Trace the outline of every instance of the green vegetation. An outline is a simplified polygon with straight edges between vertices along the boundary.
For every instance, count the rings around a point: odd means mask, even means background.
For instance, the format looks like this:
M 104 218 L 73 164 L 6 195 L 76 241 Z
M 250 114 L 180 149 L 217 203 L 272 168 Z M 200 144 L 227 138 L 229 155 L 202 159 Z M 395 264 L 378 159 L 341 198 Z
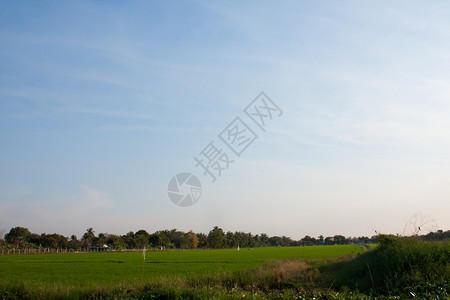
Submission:
M 354 245 L 258 248 L 250 249 L 193 250 L 153 251 L 147 252 L 145 262 L 141 252 L 121 252 L 31 255 L 0 255 L 0 297 L 11 298 L 77 298 L 184 299 L 225 298 L 229 299 L 247 297 L 258 299 L 301 299 L 322 298 L 331 299 L 408 298 L 449 299 L 449 241 L 428 242 L 417 239 L 382 236 L 380 245 L 369 250 L 364 247 Z
M 306 236 L 298 241 L 285 236 L 269 236 L 265 233 L 257 234 L 247 233 L 238 231 L 234 232 L 225 232 L 216 225 L 208 234 L 180 231 L 175 229 L 157 231 L 151 234 L 141 229 L 135 233 L 131 231 L 124 235 L 101 233 L 97 236 L 93 228 L 88 228 L 80 240 L 74 235 L 69 238 L 56 233 L 50 234 L 44 233 L 40 234 L 32 233 L 26 228 L 20 227 L 11 228 L 5 236 L 5 241 L 0 235 L 0 250 L 15 252 L 13 251 L 34 250 L 51 252 L 62 251 L 88 251 L 93 246 L 97 248 L 106 245 L 116 250 L 127 249 L 160 248 L 169 249 L 182 249 L 211 248 L 215 249 L 243 247 L 243 248 L 289 246 L 337 245 L 378 243 L 378 236 L 366 237 L 345 237 L 341 235 L 337 235 L 330 237 L 325 237 L 321 235 L 317 238 Z M 446 232 L 436 232 L 435 238 L 450 236 L 450 231 Z
M 398 294 L 407 291 L 412 295 L 433 293 L 440 289 L 449 289 L 450 261 L 450 244 L 449 240 L 437 242 L 425 242 L 414 237 L 403 237 L 381 236 L 379 247 L 352 260 L 344 262 L 330 264 L 323 268 L 328 283 L 333 282 L 336 287 L 347 287 L 365 292 L 384 294 Z
M 340 256 L 345 254 L 363 252 L 362 247 L 351 245 L 325 247 L 321 246 L 303 247 L 255 248 L 249 250 L 246 248 L 239 251 L 235 249 L 197 250 L 150 251 L 146 252 L 146 261 L 143 260 L 142 252 L 69 253 L 65 254 L 0 255 L 0 281 L 2 285 L 12 285 L 19 282 L 32 286 L 42 284 L 51 286 L 55 284 L 70 286 L 106 286 L 111 287 L 122 284 L 132 284 L 143 280 L 165 277 L 191 277 L 246 270 L 257 267 L 270 260 L 282 260 L 298 258 L 309 259 L 321 259 Z

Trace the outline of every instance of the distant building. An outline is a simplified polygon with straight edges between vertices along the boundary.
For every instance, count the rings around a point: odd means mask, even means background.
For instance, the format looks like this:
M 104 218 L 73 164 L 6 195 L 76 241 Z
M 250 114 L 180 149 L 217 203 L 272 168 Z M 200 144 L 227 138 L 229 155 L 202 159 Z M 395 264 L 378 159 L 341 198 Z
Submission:
M 103 245 L 92 245 L 89 249 L 90 252 L 98 252 L 111 251 L 112 249 L 111 247 L 105 244 Z

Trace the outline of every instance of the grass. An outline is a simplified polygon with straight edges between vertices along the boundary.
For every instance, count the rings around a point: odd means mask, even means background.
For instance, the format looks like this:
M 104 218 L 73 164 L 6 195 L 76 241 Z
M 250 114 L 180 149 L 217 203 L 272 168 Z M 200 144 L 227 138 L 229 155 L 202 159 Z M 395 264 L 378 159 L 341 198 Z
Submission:
M 448 288 L 450 269 L 450 241 L 432 242 L 427 242 L 414 238 L 406 238 L 382 236 L 380 240 L 380 247 L 348 261 L 332 263 L 323 267 L 321 271 L 327 275 L 325 279 L 327 283 L 333 282 L 337 288 L 348 287 L 352 289 L 357 289 L 366 293 L 385 294 L 398 294 L 407 291 L 412 295 L 427 293 L 427 290 L 433 291 L 443 287 Z
M 348 245 L 341 246 L 320 246 L 302 247 L 242 249 L 238 251 L 235 249 L 176 251 L 155 251 L 147 252 L 144 264 L 141 252 L 74 253 L 58 254 L 0 255 L 0 289 L 7 290 L 19 290 L 23 289 L 63 291 L 74 293 L 89 290 L 96 290 L 138 287 L 150 281 L 155 283 L 174 282 L 181 280 L 200 278 L 207 276 L 212 277 L 218 274 L 231 273 L 247 270 L 261 266 L 263 263 L 274 260 L 301 259 L 322 259 L 341 256 L 350 253 L 360 253 L 364 250 L 361 246 Z
M 393 299 L 406 298 L 449 299 L 449 242 L 425 242 L 414 239 L 383 237 L 379 246 L 369 251 L 354 245 L 336 246 L 243 249 L 174 251 L 157 251 L 148 253 L 142 275 L 142 257 L 140 252 L 33 255 L 0 256 L 0 296 L 10 299 L 29 298 L 83 298 L 98 299 L 103 298 L 130 299 L 198 299 L 212 298 L 241 299 L 245 297 L 256 299 L 355 299 L 386 298 Z
M 104 253 L 37 254 L 25 255 L 8 255 L 0 256 L 0 283 L 8 282 L 45 283 L 108 285 L 114 285 L 122 283 L 131 283 L 141 280 L 143 259 L 141 252 L 107 252 Z M 296 258 L 311 259 L 320 259 L 340 256 L 344 254 L 362 252 L 362 247 L 351 245 L 323 247 L 319 246 L 307 247 L 267 248 L 242 249 L 238 251 L 235 249 L 176 251 L 155 251 L 147 252 L 144 267 L 144 279 L 157 278 L 163 276 L 190 276 L 203 275 L 208 273 L 229 272 L 244 270 L 256 267 L 269 260 L 279 260 Z

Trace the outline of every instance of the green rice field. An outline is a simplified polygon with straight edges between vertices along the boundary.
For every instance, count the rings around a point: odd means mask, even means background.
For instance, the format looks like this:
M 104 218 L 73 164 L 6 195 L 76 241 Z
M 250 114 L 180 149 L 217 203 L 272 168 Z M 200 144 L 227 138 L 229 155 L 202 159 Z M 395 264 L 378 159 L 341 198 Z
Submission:
M 213 275 L 218 273 L 240 271 L 255 268 L 269 261 L 287 259 L 324 259 L 353 253 L 354 254 L 362 252 L 364 248 L 354 245 L 338 245 L 334 246 L 321 246 L 274 248 L 232 249 L 208 250 L 201 250 L 147 251 L 145 262 L 141 252 L 72 253 L 66 254 L 40 254 L 6 255 L 0 256 L 0 287 L 22 284 L 28 286 L 63 286 L 77 288 L 81 286 L 94 288 L 98 286 L 109 287 L 134 284 L 151 279 L 164 278 L 203 276 L 207 274 Z

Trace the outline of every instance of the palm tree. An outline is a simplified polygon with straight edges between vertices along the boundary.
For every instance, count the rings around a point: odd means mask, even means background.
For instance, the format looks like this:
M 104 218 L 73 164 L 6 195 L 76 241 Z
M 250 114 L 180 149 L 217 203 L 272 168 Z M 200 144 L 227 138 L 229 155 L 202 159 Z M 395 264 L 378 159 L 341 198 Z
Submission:
M 94 232 L 93 228 L 88 228 L 84 234 L 82 238 L 83 242 L 83 246 L 85 247 L 89 246 L 89 248 L 92 244 L 92 241 L 95 237 L 95 230 Z

